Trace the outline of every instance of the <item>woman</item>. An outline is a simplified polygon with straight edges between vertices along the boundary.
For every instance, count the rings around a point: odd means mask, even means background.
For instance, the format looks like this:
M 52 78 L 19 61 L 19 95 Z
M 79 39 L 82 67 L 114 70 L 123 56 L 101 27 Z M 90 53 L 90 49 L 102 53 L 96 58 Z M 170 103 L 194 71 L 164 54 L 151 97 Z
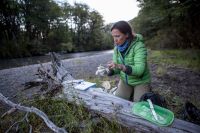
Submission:
M 118 88 L 115 94 L 116 96 L 129 100 L 137 102 L 143 94 L 150 91 L 150 81 L 151 81 L 149 69 L 147 63 L 147 50 L 145 47 L 143 39 L 141 35 L 132 33 L 132 30 L 129 24 L 125 21 L 120 21 L 115 23 L 111 29 L 112 36 L 114 40 L 115 48 L 114 47 L 113 61 L 107 64 L 110 71 L 109 70 L 108 76 L 114 75 L 115 74 L 119 74 L 120 76 L 120 80 L 118 86 Z

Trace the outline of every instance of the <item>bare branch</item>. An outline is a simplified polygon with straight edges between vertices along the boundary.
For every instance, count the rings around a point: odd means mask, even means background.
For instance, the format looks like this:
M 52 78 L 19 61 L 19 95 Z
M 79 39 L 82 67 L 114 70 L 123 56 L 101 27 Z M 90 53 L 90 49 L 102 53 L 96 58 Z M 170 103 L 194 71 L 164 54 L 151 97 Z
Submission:
M 7 129 L 5 133 L 7 133 L 11 130 L 13 126 L 24 121 L 26 118 L 28 114 L 27 112 L 26 114 L 21 120 L 16 122 L 12 125 L 10 126 L 8 130 Z M 17 125 L 17 127 L 18 127 L 18 126 Z
M 4 113 L 4 114 L 0 117 L 3 118 L 7 115 L 9 115 L 17 110 L 15 109 L 17 108 L 11 108 L 11 109 Z
M 27 112 L 35 113 L 37 115 L 44 120 L 44 121 L 49 128 L 53 131 L 57 133 L 67 133 L 67 131 L 65 131 L 65 129 L 57 127 L 51 120 L 49 120 L 48 116 L 43 112 L 40 110 L 34 107 L 27 107 L 17 104 L 14 103 L 4 96 L 0 93 L 0 101 L 1 101 L 10 106 L 13 108 L 15 108 L 22 111 Z M 27 119 L 25 118 L 27 117 L 23 118 L 23 119 Z M 17 123 L 17 122 L 12 125 L 15 126 L 13 125 Z

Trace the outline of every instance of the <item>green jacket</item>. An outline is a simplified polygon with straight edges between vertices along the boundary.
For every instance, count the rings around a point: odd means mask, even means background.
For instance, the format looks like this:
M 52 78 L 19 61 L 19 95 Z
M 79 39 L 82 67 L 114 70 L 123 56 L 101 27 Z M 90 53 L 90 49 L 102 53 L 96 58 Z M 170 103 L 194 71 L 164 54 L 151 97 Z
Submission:
M 115 46 L 114 50 L 113 59 L 114 63 L 127 65 L 131 67 L 132 69 L 132 73 L 128 75 L 122 71 L 118 70 L 119 69 L 114 69 L 114 74 L 120 74 L 120 78 L 128 84 L 134 86 L 141 84 L 150 83 L 151 79 L 150 73 L 147 62 L 147 50 L 144 44 L 144 42 L 143 38 L 140 34 L 136 34 L 136 38 L 130 45 L 126 51 L 123 58 L 121 54 Z

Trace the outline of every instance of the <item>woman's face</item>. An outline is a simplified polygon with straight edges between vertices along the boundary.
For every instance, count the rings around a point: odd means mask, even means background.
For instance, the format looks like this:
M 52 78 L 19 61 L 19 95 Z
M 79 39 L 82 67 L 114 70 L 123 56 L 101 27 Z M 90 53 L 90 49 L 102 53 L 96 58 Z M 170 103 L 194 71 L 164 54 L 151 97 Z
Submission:
M 110 32 L 112 32 L 112 36 L 114 40 L 114 44 L 119 45 L 123 44 L 126 40 L 128 37 L 129 36 L 122 33 L 117 29 L 114 29 Z

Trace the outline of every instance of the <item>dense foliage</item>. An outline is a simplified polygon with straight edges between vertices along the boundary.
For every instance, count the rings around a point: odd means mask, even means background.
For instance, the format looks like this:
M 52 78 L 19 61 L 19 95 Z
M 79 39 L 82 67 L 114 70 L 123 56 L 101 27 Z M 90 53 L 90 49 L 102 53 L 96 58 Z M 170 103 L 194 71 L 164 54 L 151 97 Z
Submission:
M 112 39 L 110 35 L 110 30 L 111 24 L 105 26 L 104 24 L 103 17 L 95 10 L 90 9 L 88 5 L 80 3 L 75 3 L 71 6 L 68 2 L 62 3 L 57 3 L 52 0 L 0 0 L 0 7 L 0 58 L 16 57 L 20 57 L 45 54 L 51 51 L 72 52 L 102 50 L 112 48 Z M 200 9 L 199 11 L 200 3 L 198 0 L 137 0 L 141 9 L 137 17 L 131 20 L 130 22 L 135 31 L 144 35 L 148 47 L 157 49 L 170 48 L 200 48 Z
M 200 48 L 200 24 L 199 26 L 200 20 L 200 1 L 196 0 L 137 0 L 141 9 L 137 17 L 132 20 L 131 19 L 131 23 L 135 29 L 135 31 L 142 33 L 145 37 L 146 39 L 146 43 L 147 43 L 149 47 L 154 48 L 160 49 L 161 48 Z
M 40 55 L 52 51 L 74 52 L 79 51 L 99 50 L 112 48 L 112 45 L 109 34 L 103 30 L 103 19 L 101 15 L 96 11 L 89 8 L 87 4 L 76 3 L 75 2 L 73 6 L 68 3 L 57 3 L 51 0 L 2 0 L 0 3 L 0 44 L 0 58 L 15 57 L 21 57 L 35 55 Z

